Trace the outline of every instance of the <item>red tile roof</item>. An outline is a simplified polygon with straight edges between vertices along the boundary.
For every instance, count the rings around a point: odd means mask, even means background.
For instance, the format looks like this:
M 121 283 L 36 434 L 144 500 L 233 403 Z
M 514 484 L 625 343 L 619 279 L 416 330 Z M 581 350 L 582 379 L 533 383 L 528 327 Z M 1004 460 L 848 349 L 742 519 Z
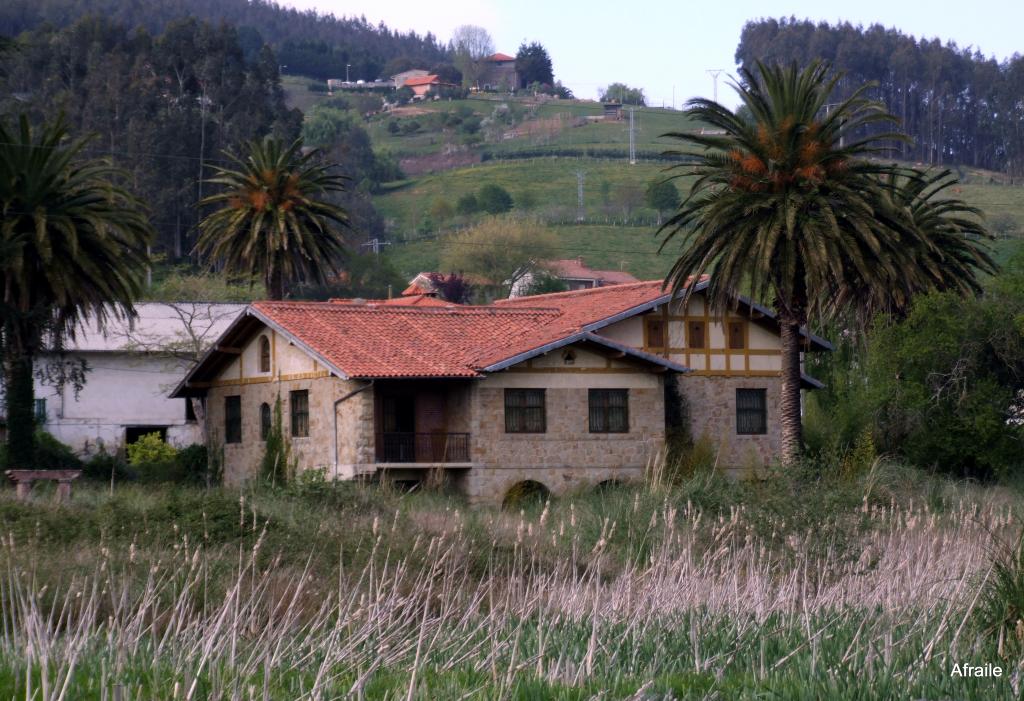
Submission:
M 429 85 L 441 82 L 439 76 L 434 74 L 429 75 L 409 78 L 403 83 L 403 87 L 409 87 L 421 85 Z
M 473 377 L 486 368 L 585 331 L 585 327 L 663 297 L 661 280 L 503 300 L 488 306 L 452 305 L 423 295 L 413 306 L 400 299 L 355 303 L 349 300 L 335 300 L 328 304 L 312 302 L 256 302 L 253 309 L 289 333 L 349 377 Z
M 598 270 L 590 268 L 584 264 L 582 258 L 562 259 L 549 261 L 545 264 L 555 275 L 561 278 L 568 278 L 598 280 L 607 285 L 638 282 L 640 281 L 628 272 L 612 270 Z
M 453 303 L 438 298 L 431 294 L 406 294 L 404 292 L 402 297 L 387 299 L 330 298 L 329 302 L 337 304 L 362 305 L 368 304 L 375 305 L 402 306 L 415 306 L 446 307 L 452 306 Z
M 285 331 L 348 377 L 374 378 L 423 377 L 475 377 L 490 363 L 485 360 L 502 347 L 517 349 L 522 347 L 519 341 L 558 316 L 557 309 L 501 309 L 493 307 L 447 306 L 443 308 L 370 303 L 356 304 L 304 302 L 256 302 L 251 306 L 257 314 Z
M 516 60 L 515 57 L 499 52 L 485 58 L 484 61 L 497 62 L 503 62 L 512 61 Z

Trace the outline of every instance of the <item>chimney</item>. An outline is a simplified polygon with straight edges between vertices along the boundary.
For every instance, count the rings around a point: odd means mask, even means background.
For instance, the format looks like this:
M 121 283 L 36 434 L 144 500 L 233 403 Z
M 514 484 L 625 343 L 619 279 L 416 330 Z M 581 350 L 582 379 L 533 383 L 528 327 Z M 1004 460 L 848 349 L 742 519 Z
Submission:
M 584 265 L 583 258 L 582 256 L 578 256 L 576 260 L 577 260 L 578 265 L 582 266 Z

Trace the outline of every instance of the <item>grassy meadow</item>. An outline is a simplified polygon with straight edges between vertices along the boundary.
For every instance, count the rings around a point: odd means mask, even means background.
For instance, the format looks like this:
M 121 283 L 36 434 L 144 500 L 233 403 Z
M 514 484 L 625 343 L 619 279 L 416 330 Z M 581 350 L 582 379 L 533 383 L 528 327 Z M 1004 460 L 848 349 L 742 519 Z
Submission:
M 42 492 L 29 505 L 14 501 L 9 490 L 0 496 L 0 697 L 36 699 L 394 699 L 1017 698 L 1020 692 L 1021 642 L 1012 622 L 1000 637 L 986 627 L 1009 585 L 1024 579 L 1019 567 L 992 567 L 1017 536 L 1024 499 L 1016 488 L 944 481 L 878 462 L 860 477 L 778 474 L 763 482 L 733 483 L 708 472 L 662 486 L 658 480 L 503 510 L 470 507 L 443 492 L 400 493 L 385 485 L 307 483 L 282 490 L 234 491 L 128 485 L 78 485 L 72 505 L 56 508 Z M 954 663 L 1001 665 L 1000 679 L 951 677 Z

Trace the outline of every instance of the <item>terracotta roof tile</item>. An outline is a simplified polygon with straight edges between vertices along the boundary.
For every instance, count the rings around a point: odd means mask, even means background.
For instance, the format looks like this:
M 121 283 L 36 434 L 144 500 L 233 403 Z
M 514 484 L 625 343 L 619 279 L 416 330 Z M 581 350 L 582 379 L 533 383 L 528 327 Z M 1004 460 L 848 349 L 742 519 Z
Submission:
M 493 307 L 467 306 L 425 307 L 368 303 L 358 304 L 303 302 L 255 302 L 252 308 L 272 323 L 284 329 L 349 377 L 377 378 L 420 377 L 475 377 L 487 363 L 481 363 L 480 356 L 500 351 L 507 343 L 518 349 L 517 340 L 548 324 L 560 314 L 557 309 L 501 309 Z
M 596 279 L 607 285 L 627 283 L 641 282 L 628 272 L 612 270 L 598 270 L 587 267 L 579 257 L 572 259 L 563 259 L 548 261 L 545 265 L 560 278 Z
M 432 75 L 414 77 L 408 78 L 403 84 L 404 87 L 408 87 L 422 85 L 427 85 L 436 84 L 441 82 L 438 75 L 430 74 Z
M 514 61 L 515 57 L 499 52 L 485 58 L 484 60 L 494 62 L 499 62 Z

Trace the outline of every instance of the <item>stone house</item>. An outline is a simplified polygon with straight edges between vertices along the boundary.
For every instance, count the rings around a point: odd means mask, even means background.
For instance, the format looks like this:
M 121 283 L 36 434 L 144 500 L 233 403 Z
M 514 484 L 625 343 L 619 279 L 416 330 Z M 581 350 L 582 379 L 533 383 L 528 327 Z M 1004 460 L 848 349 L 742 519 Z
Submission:
M 699 285 L 687 311 L 676 310 L 659 282 L 642 282 L 500 301 L 486 306 L 411 303 L 409 298 L 377 301 L 259 302 L 250 305 L 171 394 L 203 400 L 212 448 L 222 450 L 225 481 L 234 485 L 255 476 L 278 399 L 298 470 L 321 469 L 334 479 L 381 478 L 416 481 L 440 470 L 450 482 L 476 502 L 497 502 L 516 484 L 535 481 L 556 494 L 607 481 L 638 480 L 664 445 L 666 383 L 676 383 L 689 403 L 693 434 L 707 436 L 720 450 L 720 465 L 739 468 L 766 465 L 778 452 L 779 337 L 771 312 L 746 302 L 724 319 L 717 319 L 703 306 Z M 808 336 L 808 350 L 829 349 L 827 342 Z
M 477 88 L 486 91 L 494 91 L 509 92 L 519 88 L 519 75 L 515 66 L 516 58 L 499 52 L 481 59 L 480 64 L 480 72 L 477 82 Z

